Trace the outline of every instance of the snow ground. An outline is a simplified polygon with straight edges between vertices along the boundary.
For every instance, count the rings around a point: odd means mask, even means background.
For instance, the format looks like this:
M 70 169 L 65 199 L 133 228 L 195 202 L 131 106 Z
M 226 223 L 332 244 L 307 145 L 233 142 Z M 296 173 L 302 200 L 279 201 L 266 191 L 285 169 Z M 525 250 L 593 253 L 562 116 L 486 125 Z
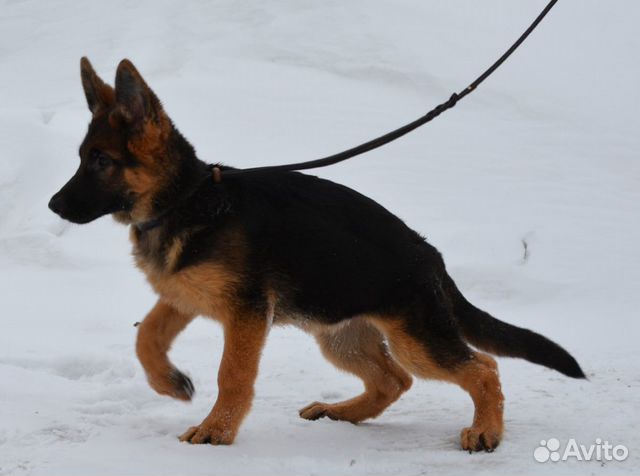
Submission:
M 216 395 L 215 375 L 221 351 L 221 329 L 203 318 L 178 337 L 172 359 L 192 376 L 198 392 L 190 405 L 153 394 L 134 356 L 135 323 L 154 304 L 153 294 L 131 262 L 126 229 L 105 218 L 81 228 L 64 223 L 46 209 L 47 200 L 77 168 L 77 149 L 89 119 L 79 81 L 79 58 L 86 53 L 106 80 L 113 78 L 117 61 L 132 58 L 203 159 L 245 166 L 312 159 L 354 145 L 416 117 L 468 83 L 509 45 L 546 2 L 382 0 L 290 0 L 186 2 L 93 2 L 5 0 L 0 3 L 0 293 L 3 304 L 0 339 L 0 474 L 583 474 L 619 474 L 640 472 L 638 345 L 640 204 L 638 18 L 638 1 L 563 0 L 518 53 L 475 94 L 423 130 L 358 160 L 316 172 L 370 195 L 403 218 L 441 250 L 456 281 L 471 300 L 506 321 L 537 330 L 566 346 L 579 360 L 591 380 L 575 381 L 522 361 L 500 359 L 506 406 L 506 435 L 496 453 L 468 455 L 458 449 L 458 432 L 472 420 L 472 403 L 460 389 L 444 384 L 420 381 L 379 419 L 360 425 L 298 419 L 297 409 L 316 399 L 339 400 L 360 392 L 360 383 L 325 363 L 311 338 L 294 329 L 274 329 L 264 354 L 254 407 L 233 447 L 179 445 L 176 436 L 206 415 Z M 553 437 L 590 445 L 598 437 L 630 448 L 627 461 L 535 463 L 532 453 L 541 440 Z M 528 243 L 529 258 L 524 262 L 522 239 Z

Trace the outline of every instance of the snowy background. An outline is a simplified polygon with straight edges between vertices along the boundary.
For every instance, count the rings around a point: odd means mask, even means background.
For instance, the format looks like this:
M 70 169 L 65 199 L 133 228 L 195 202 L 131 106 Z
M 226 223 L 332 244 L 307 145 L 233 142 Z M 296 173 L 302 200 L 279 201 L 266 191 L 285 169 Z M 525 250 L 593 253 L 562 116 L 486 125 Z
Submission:
M 360 382 L 326 364 L 310 337 L 294 329 L 274 329 L 264 353 L 254 406 L 233 447 L 181 445 L 175 437 L 207 415 L 216 395 L 215 379 L 223 337 L 218 325 L 200 318 L 179 337 L 171 354 L 177 366 L 191 374 L 198 392 L 190 405 L 153 394 L 134 355 L 135 323 L 154 304 L 154 295 L 132 263 L 126 229 L 105 218 L 80 228 L 63 222 L 46 208 L 47 202 L 78 166 L 77 148 L 90 121 L 79 79 L 79 57 L 87 54 L 105 80 L 112 81 L 119 59 L 132 58 L 202 159 L 244 167 L 312 159 L 350 147 L 414 119 L 467 84 L 497 58 L 544 6 L 544 1 L 307 0 L 125 1 L 93 2 L 0 0 L 0 474 L 349 474 L 636 474 L 640 469 L 638 341 L 640 297 L 640 127 L 639 1 L 562 0 L 524 46 L 481 89 L 431 125 L 364 157 L 317 172 L 376 199 L 422 233 L 443 253 L 451 273 L 469 299 L 503 320 L 537 330 L 567 347 L 581 363 L 591 381 L 576 381 L 522 361 L 500 359 L 506 406 L 506 434 L 496 453 L 470 455 L 459 450 L 459 430 L 472 421 L 472 402 L 462 390 L 446 384 L 420 381 L 379 419 L 356 426 L 341 422 L 300 420 L 296 410 L 314 400 L 336 401 L 359 393 Z M 540 440 L 552 437 L 591 445 L 597 437 L 630 448 L 627 462 L 535 462 L 532 455 Z M 529 258 L 523 260 L 523 239 L 528 244 Z

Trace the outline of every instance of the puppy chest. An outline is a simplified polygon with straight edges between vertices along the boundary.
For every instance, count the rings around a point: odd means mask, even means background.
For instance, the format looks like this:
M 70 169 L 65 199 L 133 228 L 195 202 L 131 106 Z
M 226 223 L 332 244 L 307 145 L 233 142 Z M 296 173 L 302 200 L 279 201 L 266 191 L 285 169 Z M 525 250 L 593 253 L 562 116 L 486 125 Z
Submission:
M 238 281 L 234 276 L 225 269 L 214 265 L 202 265 L 197 267 L 188 268 L 175 273 L 165 272 L 145 272 L 150 283 L 154 289 L 163 299 L 182 312 L 209 316 L 218 319 L 222 319 L 229 314 Z

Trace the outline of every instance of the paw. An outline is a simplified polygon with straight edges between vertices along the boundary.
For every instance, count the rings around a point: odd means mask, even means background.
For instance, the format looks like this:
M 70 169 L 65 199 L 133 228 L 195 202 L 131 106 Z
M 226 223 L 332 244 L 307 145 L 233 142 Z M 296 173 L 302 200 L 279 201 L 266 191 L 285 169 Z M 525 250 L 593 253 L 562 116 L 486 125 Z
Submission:
M 461 433 L 461 448 L 470 452 L 481 451 L 493 452 L 499 444 L 501 439 L 501 431 L 489 428 L 472 427 L 464 428 Z
M 183 434 L 178 438 L 182 442 L 187 442 L 193 444 L 231 445 L 235 438 L 235 432 L 219 424 L 213 423 L 210 424 L 205 421 L 198 426 L 191 427 Z
M 189 377 L 188 377 L 178 370 L 174 368 L 161 378 L 153 378 L 149 377 L 149 384 L 157 393 L 181 400 L 186 401 L 190 401 L 195 393 L 195 389 L 193 384 Z
M 349 421 L 352 423 L 356 423 L 360 420 L 353 420 L 346 415 L 340 412 L 336 404 L 330 404 L 319 402 L 314 402 L 300 410 L 299 413 L 300 417 L 309 420 L 317 420 L 324 417 L 327 417 L 333 420 L 340 420 Z
M 330 412 L 329 405 L 321 402 L 314 402 L 299 410 L 299 416 L 302 418 L 314 421 L 329 415 L 330 418 Z

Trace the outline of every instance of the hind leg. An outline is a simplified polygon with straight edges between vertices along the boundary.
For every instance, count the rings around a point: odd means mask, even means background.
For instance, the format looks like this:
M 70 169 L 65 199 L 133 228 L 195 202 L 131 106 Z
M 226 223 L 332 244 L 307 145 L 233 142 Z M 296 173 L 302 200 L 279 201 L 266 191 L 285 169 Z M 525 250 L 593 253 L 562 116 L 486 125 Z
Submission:
M 418 377 L 429 379 L 437 379 L 456 383 L 469 393 L 474 403 L 475 411 L 472 425 L 461 432 L 461 447 L 469 451 L 493 451 L 499 444 L 503 431 L 503 398 L 495 360 L 487 355 L 470 350 L 457 334 L 455 327 L 446 325 L 424 332 L 420 327 L 410 326 L 402 319 L 376 320 L 376 326 L 387 336 L 391 352 L 401 365 Z M 429 321 L 431 325 L 440 322 L 436 316 Z
M 494 359 L 486 354 L 475 352 L 473 361 L 462 366 L 455 374 L 455 382 L 468 391 L 475 405 L 474 419 L 471 427 L 465 428 L 461 431 L 461 445 L 463 449 L 470 451 L 478 451 L 484 449 L 492 452 L 498 445 L 502 437 L 504 428 L 503 417 L 503 406 L 504 398 L 501 392 L 501 387 L 499 379 L 497 365 Z
M 411 387 L 412 377 L 398 365 L 390 356 L 384 342 L 383 335 L 374 327 L 362 320 L 352 320 L 335 330 L 329 329 L 316 333 L 315 337 L 324 356 L 337 367 L 357 376 L 363 380 L 365 391 L 360 395 L 339 403 L 327 403 L 315 402 L 300 410 L 300 416 L 305 419 L 314 420 L 324 417 L 328 417 L 334 420 L 343 420 L 355 423 L 378 416 L 405 391 Z

